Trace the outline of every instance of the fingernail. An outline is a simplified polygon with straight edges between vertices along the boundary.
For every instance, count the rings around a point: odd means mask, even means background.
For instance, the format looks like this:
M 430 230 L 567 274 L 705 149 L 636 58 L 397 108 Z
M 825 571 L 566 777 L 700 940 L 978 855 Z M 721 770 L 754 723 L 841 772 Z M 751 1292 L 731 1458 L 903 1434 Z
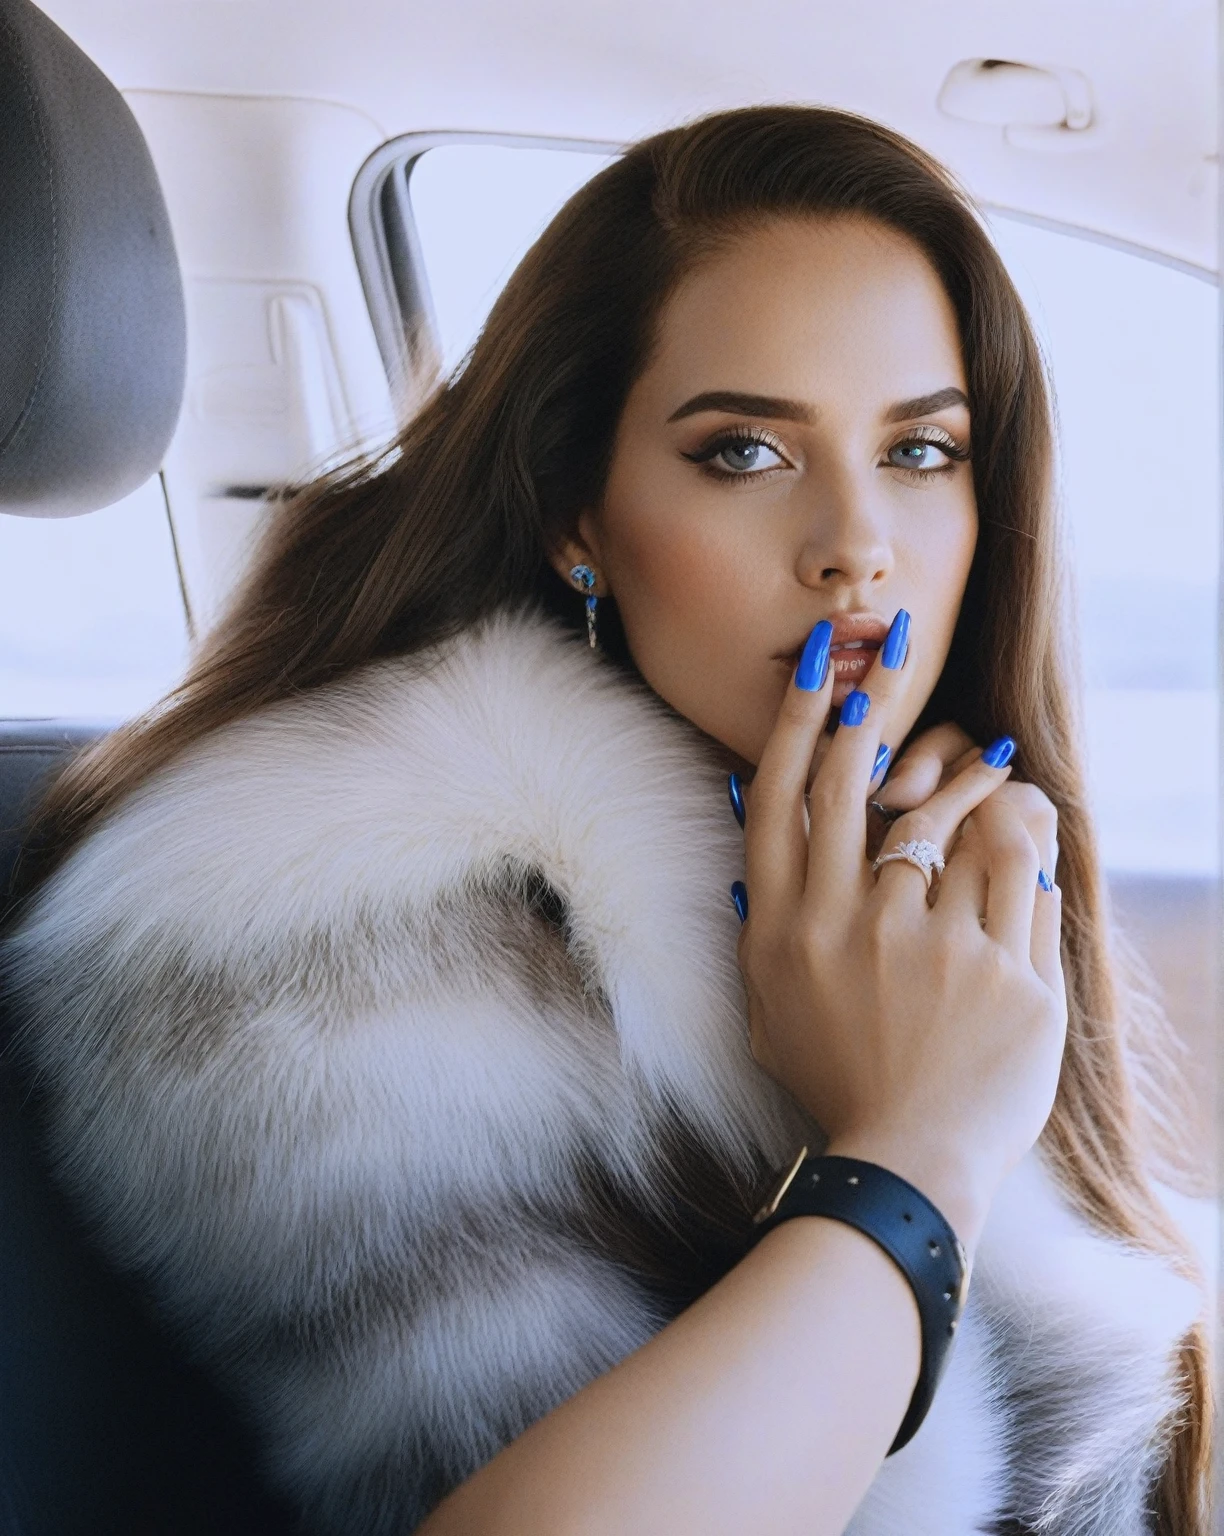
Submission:
M 903 666 L 908 650 L 911 615 L 905 609 L 899 609 L 893 621 L 881 650 L 881 663 L 886 668 L 895 670 Z
M 870 782 L 874 782 L 885 770 L 891 757 L 891 748 L 882 744 L 877 752 L 872 771 Z
M 803 648 L 795 675 L 795 685 L 806 691 L 819 691 L 824 685 L 827 674 L 833 625 L 828 621 L 820 621 L 814 626 Z
M 728 784 L 728 789 L 730 801 L 733 812 L 740 827 L 745 828 L 745 811 L 742 782 L 737 772 L 732 772 L 729 777 Z
M 867 716 L 870 706 L 870 697 L 864 692 L 855 690 L 848 695 L 841 707 L 839 725 L 844 726 L 855 727 L 861 724 Z
M 732 901 L 740 920 L 741 925 L 746 922 L 748 914 L 748 898 L 745 883 L 737 880 L 732 885 L 730 889 Z
M 1016 748 L 1015 740 L 1008 736 L 1003 736 L 990 745 L 982 754 L 982 761 L 988 766 L 994 768 L 1001 768 L 1007 765 L 1014 755 Z
M 1050 877 L 1043 868 L 1039 868 L 1037 880 L 1040 889 L 1046 892 L 1052 892 L 1053 888 L 1053 883 Z

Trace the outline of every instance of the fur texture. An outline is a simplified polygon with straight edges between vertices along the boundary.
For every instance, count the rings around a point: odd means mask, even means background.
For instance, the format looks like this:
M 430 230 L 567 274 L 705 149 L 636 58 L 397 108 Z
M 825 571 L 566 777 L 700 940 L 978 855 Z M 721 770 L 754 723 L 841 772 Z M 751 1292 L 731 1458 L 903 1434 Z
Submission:
M 486 623 L 427 664 L 392 661 L 214 734 L 126 800 L 46 886 L 3 956 L 27 1060 L 45 1090 L 54 1163 L 118 1263 L 141 1274 L 161 1308 L 261 1426 L 272 1476 L 298 1500 L 315 1532 L 408 1533 L 435 1501 L 535 1419 L 633 1349 L 736 1261 L 759 1180 L 811 1129 L 753 1063 L 747 1047 L 728 883 L 740 872 L 743 847 L 707 746 L 652 697 L 537 617 Z M 1067 1210 L 1034 1156 L 1005 1187 L 982 1244 L 967 1317 L 935 1408 L 914 1442 L 884 1466 L 850 1528 L 855 1536 L 970 1536 L 1006 1527 L 1059 1536 L 1138 1536 L 1163 1427 L 1175 1409 L 1170 1354 L 1200 1308 L 1198 1294 L 1162 1264 L 1100 1238 Z

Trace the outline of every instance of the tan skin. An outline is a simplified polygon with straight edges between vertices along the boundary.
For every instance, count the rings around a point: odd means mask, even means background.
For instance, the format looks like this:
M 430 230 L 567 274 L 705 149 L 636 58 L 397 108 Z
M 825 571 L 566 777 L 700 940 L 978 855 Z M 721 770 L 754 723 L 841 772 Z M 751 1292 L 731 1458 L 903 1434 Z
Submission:
M 1058 895 L 1036 892 L 1039 862 L 1053 869 L 1055 820 L 1046 798 L 988 765 L 957 731 L 939 728 L 913 746 L 880 793 L 904 814 L 889 836 L 929 838 L 950 852 L 935 900 L 909 865 L 888 864 L 876 880 L 866 854 L 867 804 L 878 747 L 905 739 L 945 662 L 977 535 L 964 375 L 952 308 L 923 256 L 900 236 L 863 220 L 783 221 L 742 236 L 684 280 L 666 308 L 653 354 L 624 406 L 605 495 L 555 557 L 562 573 L 581 560 L 598 572 L 600 593 L 615 593 L 633 658 L 650 686 L 744 765 L 755 765 L 744 838 L 751 909 L 740 943 L 754 1056 L 830 1134 L 830 1149 L 873 1160 L 909 1178 L 943 1209 L 972 1253 L 998 1185 L 1037 1138 L 1053 1103 L 1065 1030 Z M 838 1536 L 878 1470 L 912 1391 L 920 1355 L 916 1308 L 903 1276 L 871 1241 L 834 1221 L 802 1217 L 770 1232 L 728 1276 L 639 1350 L 530 1428 L 441 1504 L 422 1529 L 429 1536 L 729 1535 Z M 793 655 L 820 619 L 869 644 L 837 652 L 822 687 L 796 687 Z M 913 616 L 906 663 L 888 669 L 872 646 L 901 606 Z M 851 688 L 871 699 L 862 723 L 829 728 Z M 713 392 L 760 396 L 772 403 L 699 400 Z
M 730 254 L 690 276 L 667 307 L 655 356 L 625 402 L 603 503 L 579 519 L 579 538 L 559 554 L 562 571 L 584 558 L 616 597 L 635 662 L 650 686 L 686 717 L 752 764 L 759 762 L 790 678 L 792 658 L 818 619 L 872 611 L 888 623 L 900 607 L 912 613 L 914 644 L 894 729 L 903 738 L 934 686 L 948 651 L 976 540 L 977 520 L 970 466 L 942 451 L 941 444 L 963 455 L 969 444 L 969 413 L 964 402 L 894 420 L 908 402 L 967 390 L 954 315 L 935 274 L 908 242 L 875 224 L 781 223 L 739 243 Z M 673 421 L 676 412 L 714 391 L 790 402 L 810 420 L 789 420 L 775 411 L 704 409 Z M 747 437 L 700 464 L 689 458 L 728 440 L 731 431 L 760 436 L 755 465 L 745 473 Z M 838 705 L 850 690 L 848 681 L 833 694 Z

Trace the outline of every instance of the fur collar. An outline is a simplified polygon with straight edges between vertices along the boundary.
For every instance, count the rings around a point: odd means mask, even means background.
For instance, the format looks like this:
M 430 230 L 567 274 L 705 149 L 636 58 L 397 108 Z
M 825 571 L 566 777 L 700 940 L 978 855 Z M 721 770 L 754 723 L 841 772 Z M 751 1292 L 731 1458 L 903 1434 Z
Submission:
M 748 1054 L 728 884 L 741 872 L 742 848 L 709 747 L 655 699 L 539 617 L 490 620 L 422 664 L 394 660 L 217 732 L 128 798 L 53 879 L 8 945 L 5 960 L 30 1060 L 48 1085 L 59 1175 L 99 1224 L 118 1262 L 140 1271 L 163 1308 L 263 1425 L 271 1470 L 321 1532 L 399 1532 L 527 1423 L 641 1342 L 673 1312 L 680 1293 L 643 1283 L 631 1256 L 659 1252 L 678 1210 L 699 1211 L 709 1235 L 803 1131 L 801 1119 Z M 850 1528 L 855 1536 L 966 1536 L 1007 1526 L 1057 1536 L 1141 1536 L 1147 1488 L 1174 1402 L 1171 1353 L 1200 1310 L 1200 1297 L 1164 1265 L 1096 1235 L 1067 1208 L 1034 1155 L 1002 1191 L 982 1244 L 965 1324 L 934 1410 L 916 1439 L 884 1467 Z M 722 1180 L 717 1198 L 689 1200 L 684 1179 L 694 1154 Z

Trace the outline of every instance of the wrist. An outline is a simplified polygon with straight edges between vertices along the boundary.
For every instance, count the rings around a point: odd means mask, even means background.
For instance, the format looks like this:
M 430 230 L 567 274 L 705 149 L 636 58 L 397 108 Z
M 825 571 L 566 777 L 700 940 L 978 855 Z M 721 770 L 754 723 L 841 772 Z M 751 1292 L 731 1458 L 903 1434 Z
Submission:
M 874 1160 L 831 1153 L 809 1156 L 805 1149 L 779 1181 L 755 1219 L 761 1236 L 800 1217 L 821 1217 L 853 1227 L 883 1250 L 909 1285 L 917 1307 L 921 1339 L 921 1364 L 911 1399 L 889 1450 L 890 1455 L 906 1445 L 922 1424 L 931 1405 L 963 1310 L 969 1278 L 968 1258 L 962 1242 L 943 1211 L 911 1181 Z
M 878 1132 L 865 1131 L 840 1135 L 828 1143 L 824 1153 L 872 1162 L 898 1175 L 919 1190 L 939 1210 L 954 1231 L 971 1260 L 993 1198 L 993 1185 L 985 1176 L 977 1161 L 953 1146 Z

